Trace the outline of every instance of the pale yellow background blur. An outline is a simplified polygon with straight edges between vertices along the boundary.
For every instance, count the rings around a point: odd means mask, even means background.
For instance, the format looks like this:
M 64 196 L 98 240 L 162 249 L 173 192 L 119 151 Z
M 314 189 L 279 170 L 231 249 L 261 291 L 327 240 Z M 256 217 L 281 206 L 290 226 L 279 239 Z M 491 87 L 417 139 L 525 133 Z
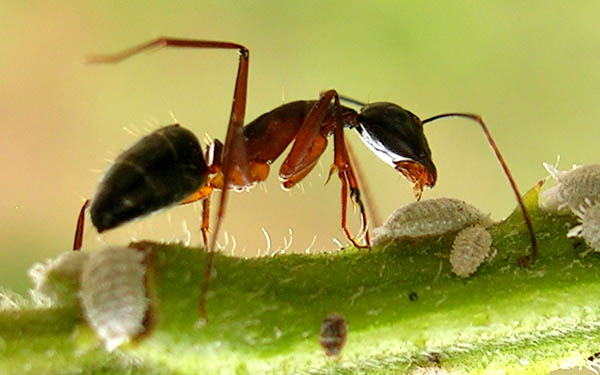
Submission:
M 264 1 L 62 2 L 4 0 L 0 4 L 0 121 L 0 285 L 22 292 L 30 285 L 24 273 L 32 263 L 70 249 L 76 217 L 83 198 L 92 196 L 100 175 L 119 152 L 151 130 L 173 122 L 172 116 L 203 139 L 205 134 L 224 139 L 238 55 L 233 51 L 166 50 L 141 55 L 117 65 L 85 65 L 84 58 L 88 54 L 116 52 L 160 35 L 235 41 L 245 44 L 251 51 L 247 121 L 289 100 L 317 98 L 319 91 L 330 88 L 365 101 L 394 101 L 424 118 L 447 111 L 469 111 L 484 115 L 523 192 L 546 175 L 540 163 L 562 157 L 561 166 L 598 162 L 600 104 L 600 1 L 568 1 L 523 2 L 519 1 Z M 270 234 L 273 251 L 289 241 L 289 228 L 293 232 L 291 249 L 297 251 L 335 249 L 334 238 L 347 242 L 340 228 L 339 180 L 323 185 L 333 154 L 329 151 L 301 187 L 285 193 L 278 185 L 276 166 L 268 182 L 248 193 L 232 194 L 223 228 L 236 239 L 236 254 L 248 256 L 267 249 L 262 227 Z M 500 220 L 516 206 L 511 190 L 477 126 L 465 120 L 448 120 L 427 125 L 426 130 L 440 177 L 435 190 L 425 192 L 424 199 L 445 196 L 465 199 Z M 184 219 L 192 233 L 191 244 L 198 244 L 199 209 L 181 206 L 120 228 L 102 237 L 106 243 L 123 244 L 131 238 L 160 240 L 185 239 Z M 397 207 L 413 200 L 410 184 L 370 153 L 352 132 L 346 134 L 360 160 L 382 218 Z M 90 225 L 84 242 L 87 248 L 102 246 Z M 352 215 L 351 230 L 358 230 L 356 215 Z

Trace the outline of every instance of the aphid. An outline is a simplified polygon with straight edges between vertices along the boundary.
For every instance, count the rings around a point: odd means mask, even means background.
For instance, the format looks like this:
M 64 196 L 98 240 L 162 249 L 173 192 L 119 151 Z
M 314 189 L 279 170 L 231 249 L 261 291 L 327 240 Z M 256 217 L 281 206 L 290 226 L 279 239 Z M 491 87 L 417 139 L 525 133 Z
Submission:
M 91 252 L 89 258 L 85 263 L 81 274 L 80 301 L 83 313 L 86 320 L 103 343 L 106 349 L 110 351 L 138 336 L 147 329 L 144 325 L 145 319 L 149 313 L 149 301 L 146 295 L 145 277 L 146 273 L 146 266 L 143 262 L 145 257 L 144 253 L 135 249 L 124 247 L 110 247 L 95 252 Z
M 595 164 L 579 166 L 575 166 L 570 170 L 562 171 L 547 163 L 542 164 L 555 180 L 557 184 L 541 193 L 539 199 L 539 204 L 541 208 L 547 211 L 553 211 L 561 213 L 576 212 L 584 204 L 586 199 L 595 200 L 600 200 L 600 165 Z
M 346 342 L 348 330 L 348 326 L 344 318 L 340 314 L 332 313 L 325 318 L 322 323 L 319 336 L 321 345 L 325 351 L 325 354 L 329 357 L 338 356 Z
M 578 209 L 574 211 L 579 220 L 580 224 L 570 229 L 567 235 L 569 237 L 579 237 L 583 238 L 586 244 L 595 251 L 600 252 L 600 203 L 592 201 L 586 198 L 583 204 Z
M 462 278 L 472 275 L 487 258 L 489 258 L 491 251 L 492 238 L 489 232 L 483 227 L 479 225 L 473 225 L 460 231 L 455 238 L 449 258 L 453 273 Z
M 445 233 L 462 229 L 470 225 L 477 224 L 488 226 L 492 224 L 490 217 L 484 214 L 473 206 L 461 200 L 448 198 L 434 199 L 414 202 L 395 210 L 388 218 L 382 227 L 375 228 L 373 244 L 383 244 L 401 237 L 419 237 L 440 235 Z
M 424 188 L 435 186 L 437 173 L 423 129 L 424 124 L 444 117 L 458 117 L 470 119 L 479 124 L 507 176 L 524 216 L 531 237 L 532 249 L 530 257 L 535 255 L 536 241 L 530 221 L 513 178 L 485 124 L 480 116 L 467 113 L 446 113 L 423 120 L 396 104 L 383 102 L 367 104 L 339 96 L 336 90 L 327 90 L 316 100 L 296 101 L 282 105 L 266 113 L 244 126 L 249 58 L 249 50 L 241 44 L 231 42 L 159 38 L 116 55 L 95 57 L 94 62 L 117 62 L 148 49 L 166 47 L 175 47 L 209 49 L 234 49 L 239 51 L 239 61 L 230 119 L 224 144 L 217 140 L 210 144 L 204 158 L 195 136 L 178 125 L 163 128 L 146 137 L 120 156 L 104 177 L 91 204 L 92 221 L 99 231 L 108 229 L 166 206 L 203 200 L 202 233 L 206 245 L 209 226 L 209 198 L 215 189 L 222 190 L 214 233 L 210 243 L 205 275 L 205 286 L 211 277 L 212 256 L 223 217 L 229 190 L 246 190 L 268 177 L 271 163 L 293 144 L 279 170 L 279 176 L 285 188 L 291 188 L 309 174 L 326 148 L 329 137 L 333 136 L 334 158 L 329 177 L 336 171 L 341 183 L 341 226 L 349 240 L 357 247 L 370 247 L 366 213 L 361 199 L 359 185 L 344 139 L 344 128 L 355 129 L 366 145 L 378 156 L 412 182 L 415 195 L 418 200 Z M 365 233 L 365 243 L 360 245 L 347 228 L 347 205 L 348 197 L 359 206 L 362 223 L 360 233 Z M 80 213 L 73 248 L 81 248 L 85 203 Z M 361 107 L 360 112 L 340 104 L 340 99 Z M 204 316 L 204 296 L 200 308 Z
M 411 292 L 410 292 L 408 296 L 410 301 L 413 302 L 411 301 L 416 301 L 418 299 L 418 295 L 417 292 L 413 291 Z

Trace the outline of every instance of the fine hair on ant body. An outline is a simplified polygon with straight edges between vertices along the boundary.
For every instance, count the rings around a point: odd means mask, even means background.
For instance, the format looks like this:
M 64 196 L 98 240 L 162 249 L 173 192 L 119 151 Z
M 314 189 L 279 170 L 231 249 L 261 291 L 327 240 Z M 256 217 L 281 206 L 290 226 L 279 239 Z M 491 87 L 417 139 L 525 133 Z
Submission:
M 281 105 L 244 126 L 249 60 L 249 50 L 241 44 L 221 41 L 193 40 L 161 37 L 118 54 L 92 57 L 89 62 L 102 63 L 115 63 L 145 50 L 167 47 L 214 49 L 235 49 L 239 51 L 238 68 L 229 123 L 224 144 L 217 140 L 208 146 L 205 155 L 194 133 L 176 124 L 161 128 L 146 136 L 118 156 L 103 178 L 93 199 L 85 202 L 80 212 L 74 242 L 74 250 L 81 249 L 85 211 L 89 204 L 92 222 L 99 232 L 113 228 L 131 220 L 171 205 L 189 203 L 202 200 L 203 210 L 201 230 L 208 254 L 200 307 L 201 315 L 206 318 L 205 301 L 209 283 L 216 240 L 224 216 L 229 189 L 247 189 L 268 177 L 270 165 L 293 142 L 291 149 L 280 167 L 279 175 L 285 188 L 291 188 L 309 174 L 326 148 L 329 137 L 333 135 L 334 159 L 328 177 L 336 171 L 341 183 L 341 228 L 355 247 L 370 248 L 367 219 L 356 174 L 344 138 L 343 128 L 355 129 L 365 144 L 379 157 L 398 171 L 412 183 L 416 200 L 420 199 L 423 189 L 435 185 L 437 173 L 423 129 L 424 124 L 444 117 L 460 117 L 474 120 L 479 124 L 503 169 L 515 194 L 531 238 L 531 252 L 519 260 L 523 264 L 530 264 L 535 257 L 537 245 L 531 222 L 515 182 L 500 152 L 481 117 L 471 113 L 448 113 L 421 120 L 412 113 L 393 103 L 381 102 L 367 104 L 339 95 L 334 89 L 323 92 L 318 100 L 295 101 Z M 362 231 L 366 243 L 360 245 L 347 228 L 347 204 L 348 196 L 359 206 Z M 213 234 L 209 244 L 208 237 L 211 193 L 216 189 L 222 190 Z M 361 107 L 360 112 L 340 104 L 340 100 Z

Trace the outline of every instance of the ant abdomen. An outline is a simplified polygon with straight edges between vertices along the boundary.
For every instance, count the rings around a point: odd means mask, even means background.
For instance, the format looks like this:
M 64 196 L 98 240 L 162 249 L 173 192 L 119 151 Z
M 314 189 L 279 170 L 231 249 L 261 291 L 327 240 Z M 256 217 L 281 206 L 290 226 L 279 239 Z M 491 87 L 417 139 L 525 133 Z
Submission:
M 135 218 L 145 215 L 164 207 L 181 202 L 205 184 L 208 171 L 197 137 L 190 131 L 176 124 L 158 129 L 136 143 L 118 157 L 103 177 L 92 203 L 90 212 L 92 221 L 99 232 L 113 228 Z

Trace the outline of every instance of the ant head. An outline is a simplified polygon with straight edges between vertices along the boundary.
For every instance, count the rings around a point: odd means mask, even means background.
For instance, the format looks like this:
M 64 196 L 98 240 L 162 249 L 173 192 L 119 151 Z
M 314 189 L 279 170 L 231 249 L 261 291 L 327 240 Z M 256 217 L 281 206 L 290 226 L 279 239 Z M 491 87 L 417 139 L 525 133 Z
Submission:
M 424 187 L 431 187 L 435 184 L 437 175 L 436 168 L 431 159 L 431 152 L 423 132 L 421 120 L 412 113 L 393 103 L 379 102 L 364 105 L 360 112 L 356 129 L 364 143 L 380 158 L 400 172 L 414 184 L 413 188 L 417 199 L 419 200 Z

